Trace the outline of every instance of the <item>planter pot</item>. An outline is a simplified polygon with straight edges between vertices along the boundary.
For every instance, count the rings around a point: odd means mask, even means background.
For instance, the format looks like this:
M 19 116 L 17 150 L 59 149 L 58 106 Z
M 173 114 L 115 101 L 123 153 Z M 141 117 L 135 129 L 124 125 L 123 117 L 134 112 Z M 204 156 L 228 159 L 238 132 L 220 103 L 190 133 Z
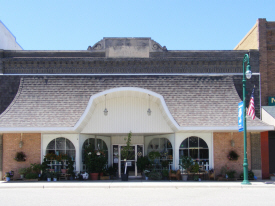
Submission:
M 110 176 L 100 176 L 100 180 L 110 180 Z
M 51 180 L 51 178 L 47 178 L 47 181 L 50 182 Z
M 149 177 L 145 176 L 145 180 L 149 180 Z
M 23 173 L 22 175 L 21 173 L 20 178 L 23 179 L 24 177 Z
M 91 180 L 98 180 L 98 173 L 90 173 L 90 176 Z
M 121 180 L 124 181 L 128 181 L 128 174 L 121 174 Z
M 57 180 L 57 178 L 53 178 L 53 181 L 56 182 Z
M 10 177 L 6 177 L 6 180 L 7 182 L 10 181 Z
M 271 180 L 275 181 L 275 176 L 270 176 L 270 180 Z
M 182 174 L 181 176 L 183 181 L 187 181 L 188 177 L 188 174 Z
M 66 169 L 61 169 L 61 173 L 65 173 L 64 174 L 66 173 Z

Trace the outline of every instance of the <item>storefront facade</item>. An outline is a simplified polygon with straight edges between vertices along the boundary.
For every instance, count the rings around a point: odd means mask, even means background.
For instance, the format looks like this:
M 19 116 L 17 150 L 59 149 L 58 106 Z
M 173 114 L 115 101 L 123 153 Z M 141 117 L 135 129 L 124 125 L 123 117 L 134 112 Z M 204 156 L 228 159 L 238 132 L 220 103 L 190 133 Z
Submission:
M 252 71 L 256 73 L 247 85 L 248 92 L 256 84 L 255 100 L 259 100 L 259 67 L 258 50 L 244 51 L 170 51 L 149 38 L 104 38 L 86 51 L 77 52 L 73 51 L 22 51 L 18 52 L 4 51 L 1 59 L 3 67 L 2 85 L 4 89 L 16 90 L 16 95 L 5 99 L 9 103 L 0 116 L 0 130 L 3 142 L 3 171 L 17 170 L 24 165 L 42 162 L 46 153 L 65 154 L 70 156 L 74 162 L 74 168 L 76 172 L 85 171 L 85 165 L 83 161 L 83 149 L 85 145 L 92 144 L 97 149 L 104 150 L 108 157 L 108 165 L 117 167 L 119 176 L 122 171 L 120 150 L 125 144 L 125 138 L 131 131 L 134 159 L 128 160 L 129 174 L 133 178 L 142 176 L 136 166 L 136 159 L 147 154 L 151 151 L 158 151 L 161 155 L 160 161 L 169 161 L 169 169 L 178 169 L 181 155 L 190 156 L 207 170 L 214 168 L 218 174 L 222 167 L 227 166 L 241 173 L 242 169 L 242 158 L 235 161 L 228 160 L 227 155 L 231 150 L 235 150 L 241 157 L 243 153 L 243 140 L 242 133 L 238 133 L 237 115 L 238 111 L 237 105 L 241 100 L 242 59 L 245 53 L 250 53 Z M 253 121 L 248 118 L 248 156 L 249 166 L 260 178 L 261 174 L 257 152 L 259 152 L 260 132 L 264 131 L 273 130 L 273 126 L 264 123 L 257 118 Z M 25 151 L 27 158 L 25 163 L 12 162 L 16 151 Z M 59 163 L 54 162 L 50 165 L 54 169 L 59 169 Z M 256 103 L 256 113 L 259 117 L 260 105 Z M 25 144 L 21 147 L 18 146 L 21 141 Z M 37 159 L 32 159 L 34 154 Z

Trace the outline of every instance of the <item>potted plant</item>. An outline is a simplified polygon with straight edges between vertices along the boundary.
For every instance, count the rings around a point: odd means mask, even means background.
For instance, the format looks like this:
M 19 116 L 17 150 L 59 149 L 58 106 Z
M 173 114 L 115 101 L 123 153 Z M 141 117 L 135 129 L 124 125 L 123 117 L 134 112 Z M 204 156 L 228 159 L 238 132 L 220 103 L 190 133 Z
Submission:
M 159 151 L 152 151 L 151 152 L 150 151 L 148 155 L 149 159 L 153 162 L 151 163 L 157 163 L 157 161 L 160 157 L 161 155 Z
M 31 167 L 32 171 L 38 175 L 38 177 L 41 177 L 41 171 L 45 170 L 44 169 L 44 166 L 41 164 L 37 163 L 33 163 L 32 165 L 31 163 Z
M 103 173 L 103 174 L 104 175 L 100 176 L 100 180 L 109 180 L 110 178 L 110 176 L 109 169 L 104 168 Z
M 52 175 L 53 179 L 53 181 L 55 181 L 56 182 L 58 177 L 58 173 L 54 172 Z
M 168 168 L 169 164 L 169 161 L 167 160 L 163 160 L 165 161 L 161 161 L 162 167 L 164 168 Z
M 48 172 L 46 173 L 47 179 L 47 181 L 51 181 L 52 176 L 53 178 L 53 173 L 52 172 Z
M 215 180 L 215 170 L 213 168 L 208 171 L 209 177 L 209 179 L 211 179 Z
M 72 157 L 68 157 L 68 174 L 70 174 L 70 180 L 73 180 L 75 177 L 74 168 L 73 164 L 74 164 L 71 158 Z
M 90 145 L 86 147 L 84 151 L 84 158 L 85 156 L 84 162 L 86 166 L 88 174 L 89 173 L 92 180 L 97 180 L 98 178 L 98 174 L 103 171 L 103 170 L 107 163 L 107 158 L 105 155 L 104 151 L 100 150 L 95 150 L 93 145 Z M 70 173 L 69 170 L 68 173 Z
M 109 166 L 107 170 L 110 175 L 110 179 L 116 179 L 114 178 L 118 175 L 116 175 L 117 171 L 117 168 L 112 166 L 110 166 L 110 168 Z
M 230 151 L 227 157 L 229 160 L 237 160 L 239 156 L 236 152 L 232 150 L 233 151 Z
M 181 156 L 181 164 L 178 164 L 181 166 L 182 170 L 181 174 L 182 173 L 181 177 L 182 175 L 182 180 L 185 181 L 187 181 L 188 176 L 188 172 L 190 168 L 193 163 L 193 161 L 191 157 L 187 156 Z
M 165 168 L 162 172 L 162 177 L 163 175 L 164 180 L 167 180 L 169 175 L 169 171 L 166 169 Z
M 18 171 L 19 175 L 20 173 L 20 178 L 23 179 L 25 174 L 27 173 L 27 168 L 19 168 Z
M 15 158 L 13 159 L 19 162 L 24 161 L 26 161 L 26 155 L 22 152 L 17 152 Z
M 144 170 L 149 167 L 150 167 L 151 163 L 147 156 L 143 156 L 145 157 L 140 157 L 138 158 L 136 163 L 138 171 L 144 174 Z
M 197 162 L 195 164 L 191 165 L 189 169 L 191 173 L 198 173 L 199 171 L 199 166 Z
M 10 172 L 6 172 L 4 177 L 8 183 L 9 180 L 10 182 Z
M 152 171 L 149 173 L 149 176 L 150 180 L 161 180 L 162 179 L 162 175 L 161 172 L 155 171 L 156 170 Z
M 252 170 L 249 170 L 248 173 L 248 179 L 250 180 L 254 180 L 254 174 Z M 243 173 L 243 171 L 240 175 L 240 178 L 243 179 L 244 178 Z M 272 179 L 274 178 L 269 178 Z M 274 174 L 273 173 L 273 175 L 274 175 Z M 270 175 L 270 177 L 271 177 L 271 176 Z M 274 179 L 275 181 L 275 178 Z
M 124 168 L 122 174 L 121 172 L 121 177 L 122 181 L 128 181 L 128 177 L 127 164 L 127 160 L 128 160 L 132 159 L 134 155 L 133 156 L 132 149 L 133 151 L 131 144 L 131 138 L 132 134 L 130 130 L 130 133 L 129 133 L 127 138 L 125 138 L 126 144 L 126 146 L 122 147 L 121 152 L 121 157 L 124 161 Z
M 148 180 L 150 172 L 149 170 L 144 170 L 145 180 Z

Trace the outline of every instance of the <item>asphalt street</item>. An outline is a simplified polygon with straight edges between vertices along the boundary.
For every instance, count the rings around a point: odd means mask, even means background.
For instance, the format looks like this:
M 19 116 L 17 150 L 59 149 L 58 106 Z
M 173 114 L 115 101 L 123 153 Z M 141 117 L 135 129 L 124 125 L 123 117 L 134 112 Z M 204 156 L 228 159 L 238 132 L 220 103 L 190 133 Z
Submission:
M 203 206 L 224 205 L 236 205 L 240 206 L 245 205 L 253 206 L 255 205 L 274 206 L 274 195 L 275 189 L 265 188 L 201 188 L 197 188 L 193 187 L 193 188 L 124 188 L 115 188 L 111 189 L 101 188 L 47 188 L 43 189 L 39 188 L 19 188 L 1 189 L 0 191 L 1 205 L 6 206 L 14 205 L 31 206 L 35 206 L 39 205 L 43 206 L 56 205 L 64 205 L 68 206 L 75 205 L 96 205 L 103 206 L 130 205 L 134 206 L 149 205 L 156 206 L 185 205 Z
M 202 205 L 207 206 L 220 205 L 224 206 L 229 205 L 239 205 L 237 206 L 247 205 L 251 206 L 256 205 L 275 205 L 274 197 L 275 187 L 274 182 L 266 182 L 264 181 L 254 182 L 250 185 L 241 185 L 241 182 L 221 182 L 217 181 L 203 182 L 191 182 L 173 181 L 169 182 L 141 181 L 135 181 L 123 182 L 119 181 L 85 181 L 81 182 L 77 181 L 57 182 L 15 182 L 0 182 L 0 195 L 1 205 L 5 206 L 14 205 L 42 206 L 47 205 L 64 205 L 68 206 L 73 205 L 106 205 L 110 206 L 123 205 L 131 205 L 135 206 L 148 205 L 152 206 L 156 205 L 160 206 L 175 205 L 191 205 L 197 206 Z

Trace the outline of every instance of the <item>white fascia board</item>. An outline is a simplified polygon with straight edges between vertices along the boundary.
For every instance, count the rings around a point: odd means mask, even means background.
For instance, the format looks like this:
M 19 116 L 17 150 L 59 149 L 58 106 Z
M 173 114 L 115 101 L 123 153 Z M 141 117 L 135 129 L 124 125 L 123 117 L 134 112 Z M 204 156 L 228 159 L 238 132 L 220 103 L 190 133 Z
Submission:
M 190 131 L 238 131 L 238 126 L 229 126 L 227 127 L 181 127 L 179 128 L 179 132 Z M 248 126 L 247 129 L 248 132 L 253 131 L 267 131 L 274 130 L 274 126 L 270 125 L 266 126 Z
M 4 133 L 23 132 L 29 132 L 31 133 L 40 132 L 38 133 L 43 132 L 60 132 L 71 133 L 75 133 L 73 127 L 0 127 L 0 133 Z
M 3 128 L 4 127 L 0 128 L 0 133 L 27 132 L 33 133 L 36 132 L 46 132 L 51 133 L 56 132 L 61 133 L 59 132 L 68 133 L 77 133 L 76 129 L 72 127 L 9 127 Z M 238 131 L 238 127 L 236 126 L 229 127 L 231 126 L 227 127 L 180 127 L 178 131 L 174 131 L 177 132 L 185 132 L 194 131 L 198 132 L 207 131 L 220 131 L 218 132 L 227 131 Z M 253 131 L 256 132 L 270 131 L 274 130 L 274 126 L 270 125 L 271 126 L 261 126 L 247 127 L 247 131 L 249 132 Z

